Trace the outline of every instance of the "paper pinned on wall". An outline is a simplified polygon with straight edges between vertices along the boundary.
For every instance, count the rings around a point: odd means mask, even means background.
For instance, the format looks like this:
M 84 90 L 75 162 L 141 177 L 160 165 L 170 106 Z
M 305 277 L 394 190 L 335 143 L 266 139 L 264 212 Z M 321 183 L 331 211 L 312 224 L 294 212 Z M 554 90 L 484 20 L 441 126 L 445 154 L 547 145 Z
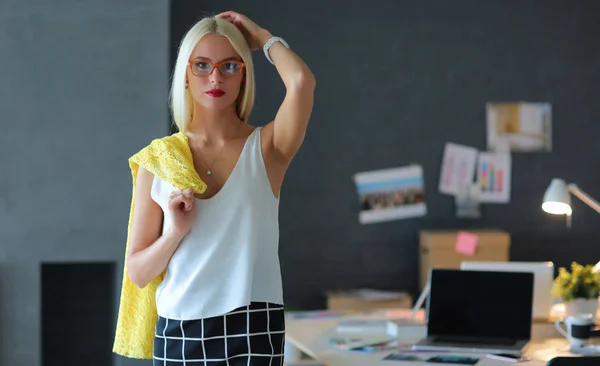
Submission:
M 354 178 L 360 203 L 359 222 L 365 224 L 424 216 L 427 212 L 422 167 L 418 165 L 409 165 L 409 166 L 367 172 L 355 173 Z
M 455 247 L 455 251 L 458 253 L 470 256 L 474 255 L 476 251 L 478 240 L 478 236 L 467 232 L 459 232 L 457 235 Z
M 487 140 L 488 150 L 495 152 L 504 152 L 508 151 L 519 152 L 550 152 L 552 149 L 552 134 L 551 105 L 547 103 L 521 102 L 494 102 L 486 104 Z
M 471 218 L 473 219 L 481 217 L 479 196 L 480 192 L 479 186 L 476 184 L 471 184 L 463 187 L 455 196 L 456 216 L 462 218 Z
M 479 198 L 479 202 L 496 203 L 506 203 L 510 202 L 511 183 L 511 155 L 508 153 L 482 153 L 479 154 L 477 174 L 477 183 L 480 189 Z
M 469 186 L 473 183 L 475 171 L 477 163 L 478 150 L 474 148 L 449 142 L 448 141 L 445 145 L 439 180 L 439 191 L 444 194 L 457 195 L 465 186 Z

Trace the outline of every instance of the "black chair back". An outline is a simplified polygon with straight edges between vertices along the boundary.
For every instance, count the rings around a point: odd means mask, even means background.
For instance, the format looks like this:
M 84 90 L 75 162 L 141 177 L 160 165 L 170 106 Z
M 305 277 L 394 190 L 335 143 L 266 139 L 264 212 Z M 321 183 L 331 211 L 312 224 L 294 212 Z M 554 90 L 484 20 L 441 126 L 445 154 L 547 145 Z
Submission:
M 600 366 L 600 357 L 593 356 L 595 357 L 557 357 L 550 360 L 547 364 L 547 366 Z

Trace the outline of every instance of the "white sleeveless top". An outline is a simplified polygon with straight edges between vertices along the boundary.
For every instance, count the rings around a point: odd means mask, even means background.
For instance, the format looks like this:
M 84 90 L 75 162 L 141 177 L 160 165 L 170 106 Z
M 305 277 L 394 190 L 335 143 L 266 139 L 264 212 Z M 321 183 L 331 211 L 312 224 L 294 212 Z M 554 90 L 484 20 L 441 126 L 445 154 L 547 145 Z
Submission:
M 187 236 L 182 241 L 169 262 L 165 277 L 157 289 L 156 298 L 158 315 L 171 319 L 190 320 L 222 315 L 238 307 L 246 305 L 253 301 L 270 302 L 283 305 L 282 281 L 278 253 L 279 230 L 278 223 L 278 213 L 279 199 L 273 195 L 262 155 L 260 128 L 256 128 L 247 139 L 238 161 L 228 179 L 220 191 L 210 199 L 197 199 L 195 222 Z M 165 215 L 163 231 L 168 230 L 172 218 L 167 207 L 170 193 L 176 188 L 155 175 L 150 195 L 161 207 Z

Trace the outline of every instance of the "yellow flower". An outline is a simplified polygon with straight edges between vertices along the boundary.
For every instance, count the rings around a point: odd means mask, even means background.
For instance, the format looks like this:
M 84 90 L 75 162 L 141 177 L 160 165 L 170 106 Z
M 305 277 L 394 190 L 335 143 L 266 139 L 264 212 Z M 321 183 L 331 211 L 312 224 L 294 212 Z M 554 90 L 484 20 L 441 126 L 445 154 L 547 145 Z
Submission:
M 553 296 L 562 298 L 566 302 L 576 298 L 597 298 L 600 294 L 600 274 L 596 273 L 593 273 L 593 265 L 581 265 L 575 262 L 572 262 L 570 267 L 571 271 L 570 272 L 565 268 L 559 268 L 558 275 L 555 280 L 552 292 Z

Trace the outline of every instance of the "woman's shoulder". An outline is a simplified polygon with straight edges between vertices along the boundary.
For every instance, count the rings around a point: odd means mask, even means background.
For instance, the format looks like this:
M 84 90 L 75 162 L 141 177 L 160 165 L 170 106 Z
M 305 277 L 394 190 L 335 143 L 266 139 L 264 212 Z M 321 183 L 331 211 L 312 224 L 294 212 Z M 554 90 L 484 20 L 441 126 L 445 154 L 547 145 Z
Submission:
M 155 152 L 170 148 L 177 148 L 186 147 L 187 139 L 186 135 L 180 132 L 176 132 L 167 136 L 158 137 L 153 139 L 136 152 L 134 156 L 140 154 L 146 154 Z
M 155 175 L 160 177 L 177 187 L 191 187 L 199 194 L 203 193 L 206 188 L 206 183 L 200 179 L 195 170 L 191 153 L 189 147 L 187 137 L 184 133 L 178 132 L 170 135 L 154 139 L 150 143 L 135 154 L 129 160 L 131 165 L 136 165 L 144 168 Z
M 153 147 L 167 145 L 181 145 L 187 143 L 187 137 L 185 133 L 179 132 L 175 132 L 175 133 L 161 137 L 153 139 L 148 146 Z

